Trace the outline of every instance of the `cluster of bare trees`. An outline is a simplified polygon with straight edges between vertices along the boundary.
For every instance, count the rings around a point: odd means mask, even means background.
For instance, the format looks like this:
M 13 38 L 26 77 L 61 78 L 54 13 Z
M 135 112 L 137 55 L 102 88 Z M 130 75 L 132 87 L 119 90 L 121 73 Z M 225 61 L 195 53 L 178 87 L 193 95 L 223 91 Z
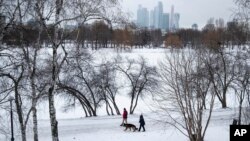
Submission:
M 131 91 L 127 94 L 131 100 L 131 109 L 130 113 L 133 114 L 138 102 L 139 98 L 145 96 L 146 92 L 152 92 L 157 84 L 156 77 L 156 68 L 149 66 L 144 58 L 140 58 L 140 60 L 123 59 L 119 57 L 97 63 L 95 61 L 89 53 L 87 49 L 76 47 L 69 47 L 65 48 L 65 52 L 67 52 L 67 57 L 62 56 L 64 51 L 59 49 L 58 61 L 65 58 L 65 63 L 60 65 L 60 71 L 55 79 L 54 92 L 53 96 L 58 95 L 65 98 L 66 103 L 65 108 L 69 109 L 74 106 L 80 105 L 85 113 L 86 117 L 91 116 L 97 116 L 98 107 L 105 106 L 108 115 L 120 114 L 119 108 L 116 102 L 116 97 L 119 93 L 120 89 L 125 87 Z M 29 118 L 33 118 L 33 123 L 34 139 L 38 140 L 37 103 L 49 100 L 49 98 L 51 91 L 51 75 L 53 68 L 53 64 L 51 63 L 52 49 L 42 48 L 38 49 L 29 47 L 25 47 L 21 49 L 16 47 L 14 51 L 9 51 L 6 57 L 2 57 L 4 62 L 1 67 L 0 80 L 1 78 L 1 102 L 7 100 L 10 95 L 14 94 L 15 98 L 15 107 L 22 137 L 22 140 L 26 140 L 26 134 Z M 122 78 L 126 79 L 123 84 L 119 84 L 120 81 L 116 81 Z M 0 103 L 0 106 L 4 106 L 5 104 Z M 44 52 L 48 52 L 47 56 Z
M 165 60 L 161 63 L 159 71 L 161 84 L 159 93 L 155 97 L 157 108 L 165 118 L 164 122 L 173 126 L 189 138 L 190 141 L 203 141 L 204 139 L 207 128 L 210 121 L 215 101 L 216 100 L 220 102 L 222 108 L 226 108 L 228 105 L 228 97 L 236 97 L 237 103 L 239 110 L 237 113 L 238 117 L 235 117 L 239 124 L 249 124 L 249 112 L 250 106 L 249 101 L 250 91 L 249 66 L 250 57 L 247 51 L 229 51 L 220 47 L 220 49 L 215 51 L 210 49 L 188 50 L 187 49 L 175 51 L 169 55 L 167 55 Z
M 112 11 L 111 9 L 116 6 L 118 2 L 115 0 L 75 0 L 71 1 L 59 0 L 1 0 L 0 3 L 0 33 L 0 55 L 1 59 L 0 78 L 2 83 L 0 101 L 2 103 L 7 100 L 9 95 L 13 95 L 15 98 L 15 109 L 19 125 L 22 141 L 26 141 L 26 131 L 28 122 L 32 113 L 33 121 L 34 140 L 38 141 L 37 114 L 36 106 L 40 99 L 44 97 L 48 100 L 49 106 L 49 112 L 51 125 L 52 141 L 59 141 L 58 130 L 58 125 L 54 103 L 54 97 L 57 92 L 58 86 L 58 79 L 63 66 L 66 62 L 68 54 L 63 43 L 64 32 L 60 30 L 62 25 L 68 22 L 78 22 L 85 23 L 87 20 L 105 18 L 105 15 Z M 41 53 L 43 46 L 43 38 L 47 39 L 49 45 L 49 55 L 45 55 Z M 24 23 L 30 18 L 36 19 L 36 27 L 29 27 Z M 12 47 L 3 43 L 7 41 L 16 43 Z M 44 62 L 41 56 L 46 57 Z M 60 50 L 63 52 L 58 52 Z
M 133 114 L 138 102 L 139 98 L 150 92 L 155 89 L 156 84 L 157 86 L 156 75 L 156 68 L 149 66 L 144 58 L 140 58 L 140 60 L 126 59 L 122 58 L 119 56 L 114 58 L 107 61 L 103 61 L 99 64 L 94 63 L 90 55 L 88 54 L 86 49 L 79 48 L 70 55 L 68 60 L 70 63 L 64 66 L 62 70 L 62 77 L 58 77 L 60 81 L 58 83 L 60 93 L 69 101 L 68 105 L 75 105 L 76 101 L 78 101 L 85 112 L 86 117 L 91 116 L 97 116 L 97 111 L 99 107 L 104 105 L 106 107 L 106 111 L 108 115 L 113 115 L 115 114 L 120 115 L 120 111 L 117 103 L 116 102 L 116 97 L 121 89 L 129 89 L 128 95 L 131 100 L 130 105 L 130 114 Z M 117 81 L 122 78 L 126 79 L 123 81 Z
M 158 83 L 158 77 L 157 72 L 155 67 L 152 67 L 148 65 L 145 59 L 141 57 L 136 61 L 133 59 L 127 59 L 126 63 L 127 64 L 122 66 L 120 65 L 117 66 L 118 71 L 119 71 L 124 75 L 125 75 L 128 80 L 129 93 L 128 94 L 131 99 L 129 113 L 132 114 L 133 114 L 136 107 L 137 107 L 138 101 L 139 98 L 144 96 L 145 94 L 144 92 L 146 91 L 150 93 L 157 89 Z M 120 60 L 119 63 L 117 64 L 120 64 Z
M 172 125 L 189 138 L 190 141 L 203 141 L 205 134 L 207 128 L 209 123 L 214 103 L 215 96 L 213 92 L 210 87 L 211 82 L 207 76 L 204 68 L 205 64 L 200 60 L 202 56 L 195 55 L 194 56 L 195 52 L 181 52 L 177 53 L 172 53 L 171 57 L 167 57 L 167 61 L 161 65 L 161 73 L 163 85 L 158 99 L 159 103 L 160 109 L 164 110 L 164 114 L 167 114 L 168 118 L 166 119 L 168 124 Z M 205 106 L 209 106 L 209 113 L 207 117 L 204 117 L 204 109 L 208 107 Z M 180 118 L 178 114 L 181 114 Z M 203 123 L 205 120 L 205 124 Z M 171 105 L 172 106 L 166 106 Z
M 1 35 L 0 54 L 1 60 L 0 73 L 1 87 L 0 104 L 1 108 L 8 111 L 10 108 L 5 103 L 12 94 L 15 97 L 14 102 L 14 107 L 15 111 L 14 118 L 18 120 L 17 135 L 21 135 L 22 141 L 26 141 L 26 133 L 30 118 L 32 117 L 34 141 L 39 141 L 37 107 L 38 102 L 48 101 L 52 138 L 53 141 L 59 141 L 58 124 L 55 107 L 55 95 L 59 94 L 66 98 L 67 102 L 67 108 L 76 103 L 80 104 L 85 112 L 86 116 L 97 116 L 97 110 L 101 105 L 105 104 L 108 115 L 120 114 L 119 108 L 116 102 L 116 96 L 120 87 L 117 84 L 117 72 L 123 70 L 123 66 L 128 60 L 116 62 L 115 58 L 112 62 L 107 61 L 100 64 L 93 63 L 92 56 L 88 54 L 86 49 L 79 47 L 79 37 L 75 38 L 75 43 L 65 47 L 64 41 L 70 35 L 60 27 L 66 22 L 80 22 L 84 25 L 85 22 L 92 19 L 103 19 L 107 20 L 104 13 L 107 12 L 105 7 L 116 6 L 116 0 L 78 0 L 74 1 L 54 0 L 39 0 L 35 1 L 23 0 L 13 0 L 11 1 L 1 1 L 1 13 L 5 14 L 1 18 Z M 139 97 L 143 95 L 144 91 L 149 91 L 149 83 L 152 81 L 155 69 L 147 65 L 145 59 L 139 61 L 129 60 L 129 66 L 123 74 L 128 75 L 131 83 L 136 84 L 129 86 L 132 90 L 133 96 L 131 96 L 131 106 L 132 104 L 131 115 L 136 108 Z M 24 23 L 26 17 L 30 17 L 34 18 L 36 22 L 35 26 L 29 26 Z M 45 41 L 50 46 L 44 46 Z M 72 11 L 69 11 L 72 7 L 76 8 Z M 99 35 L 95 35 L 99 42 Z M 99 34 L 99 29 L 95 32 Z M 102 45 L 98 43 L 98 48 Z M 5 131 L 2 127 L 0 131 Z M 9 133 L 6 138 L 9 138 Z M 5 118 L 1 116 L 1 119 Z
M 236 124 L 249 124 L 250 96 L 250 67 L 249 63 L 250 59 L 249 52 L 249 18 L 250 2 L 247 0 L 236 0 L 235 2 L 238 7 L 235 12 L 236 14 L 236 19 L 224 26 L 224 23 L 222 19 L 216 20 L 210 19 L 201 32 L 196 30 L 186 29 L 180 30 L 173 34 L 166 35 L 165 46 L 170 46 L 174 48 L 179 48 L 189 46 L 196 49 L 192 49 L 174 50 L 171 55 L 167 55 L 166 60 L 162 62 L 159 72 L 161 85 L 159 93 L 154 97 L 157 105 L 156 107 L 160 110 L 160 114 L 165 117 L 164 122 L 172 126 L 173 126 L 186 136 L 191 141 L 204 141 L 206 131 L 212 115 L 215 101 L 220 101 L 222 109 L 228 107 L 228 97 L 235 97 L 237 102 L 238 110 L 235 118 Z M 230 47 L 234 48 L 236 46 L 240 47 L 240 49 L 232 50 L 228 48 Z

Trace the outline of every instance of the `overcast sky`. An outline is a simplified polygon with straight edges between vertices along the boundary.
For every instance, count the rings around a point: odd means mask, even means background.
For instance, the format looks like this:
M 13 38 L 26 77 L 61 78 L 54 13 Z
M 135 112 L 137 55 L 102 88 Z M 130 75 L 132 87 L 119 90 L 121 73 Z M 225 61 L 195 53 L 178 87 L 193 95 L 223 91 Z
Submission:
M 220 18 L 224 18 L 225 22 L 231 20 L 233 17 L 233 13 L 232 11 L 235 7 L 234 0 L 161 0 L 163 4 L 163 11 L 169 13 L 170 13 L 171 5 L 174 5 L 175 9 L 175 12 L 180 13 L 180 27 L 191 27 L 192 23 L 197 23 L 199 27 L 200 28 L 205 27 L 204 26 L 207 22 L 207 21 L 210 17 L 214 17 L 215 19 Z M 139 3 L 140 4 L 144 7 L 148 8 L 149 11 L 154 8 L 157 4 L 159 0 L 122 0 L 121 4 L 125 12 L 129 12 L 133 15 L 132 19 L 136 19 L 136 14 Z

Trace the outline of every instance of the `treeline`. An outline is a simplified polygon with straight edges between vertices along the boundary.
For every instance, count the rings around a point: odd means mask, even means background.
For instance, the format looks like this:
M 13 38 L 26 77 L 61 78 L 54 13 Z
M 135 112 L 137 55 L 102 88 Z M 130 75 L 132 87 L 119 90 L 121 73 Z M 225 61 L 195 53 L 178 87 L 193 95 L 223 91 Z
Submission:
M 197 30 L 189 29 L 181 29 L 179 30 L 175 33 L 169 33 L 165 39 L 165 45 L 166 47 L 170 46 L 179 47 L 177 48 L 184 47 L 190 47 L 195 48 L 202 45 L 203 47 L 216 48 L 222 45 L 224 47 L 232 47 L 244 45 L 249 41 L 249 24 L 245 22 L 241 22 L 235 19 L 235 20 L 228 22 L 225 26 L 224 23 L 224 19 L 220 19 L 214 20 L 212 17 L 205 26 L 201 31 Z
M 144 29 L 137 29 L 135 25 L 129 24 L 123 25 L 123 28 L 119 28 L 115 29 L 109 24 L 104 20 L 100 20 L 90 24 L 86 24 L 78 25 L 78 27 L 73 26 L 69 28 L 59 28 L 59 38 L 63 41 L 68 43 L 72 42 L 76 43 L 80 46 L 86 48 L 91 47 L 92 49 L 105 48 L 118 48 L 139 47 L 139 48 L 147 46 L 159 47 L 162 43 L 163 39 L 161 30 L 157 29 L 152 30 Z M 31 45 L 35 43 L 38 36 L 40 36 L 41 42 L 45 44 L 45 45 L 49 45 L 50 41 L 49 37 L 47 36 L 48 32 L 53 39 L 54 35 L 53 31 L 54 29 L 53 25 L 47 25 L 49 29 L 44 29 L 40 35 L 38 34 L 39 30 L 39 22 L 31 20 L 24 25 L 11 29 L 7 32 L 3 38 L 3 42 L 9 45 L 21 45 L 20 33 L 22 33 L 22 43 L 25 43 L 27 45 Z
M 222 19 L 215 20 L 211 17 L 206 25 L 202 30 L 194 29 L 180 29 L 175 32 L 168 33 L 164 33 L 159 29 L 155 29 L 137 28 L 133 23 L 124 25 L 119 28 L 114 28 L 104 20 L 95 21 L 94 23 L 90 24 L 83 24 L 81 25 L 63 28 L 58 28 L 59 32 L 58 36 L 63 42 L 72 43 L 72 42 L 77 43 L 80 47 L 96 49 L 103 48 L 128 48 L 157 47 L 161 47 L 162 44 L 165 47 L 175 47 L 180 48 L 188 46 L 194 48 L 201 45 L 206 46 L 213 47 L 222 45 L 226 47 L 231 47 L 240 46 L 246 44 L 250 37 L 249 34 L 249 24 L 235 20 L 231 21 L 224 25 L 224 20 Z M 11 29 L 7 32 L 3 38 L 3 42 L 9 45 L 21 45 L 20 37 L 24 38 L 21 41 L 27 45 L 33 44 L 39 36 L 40 36 L 41 42 L 48 46 L 50 42 L 47 33 L 54 38 L 53 25 L 48 25 L 48 29 L 42 31 L 40 35 L 38 35 L 39 28 L 39 24 L 37 21 L 31 20 L 24 25 Z M 24 34 L 21 36 L 20 33 Z

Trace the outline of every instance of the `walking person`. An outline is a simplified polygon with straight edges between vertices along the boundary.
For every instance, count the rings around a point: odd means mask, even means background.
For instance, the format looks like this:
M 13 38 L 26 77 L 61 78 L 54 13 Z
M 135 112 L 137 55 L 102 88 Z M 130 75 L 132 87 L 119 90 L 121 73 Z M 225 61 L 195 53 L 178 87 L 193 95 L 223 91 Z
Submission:
M 139 131 L 141 130 L 141 126 L 143 128 L 143 132 L 145 132 L 145 128 L 144 125 L 145 127 L 145 122 L 142 114 L 141 113 L 139 121 L 140 125 L 138 132 Z
M 125 122 L 127 125 L 127 113 L 128 115 L 126 108 L 124 108 L 123 115 L 122 114 L 123 118 L 122 123 L 120 126 L 123 126 Z

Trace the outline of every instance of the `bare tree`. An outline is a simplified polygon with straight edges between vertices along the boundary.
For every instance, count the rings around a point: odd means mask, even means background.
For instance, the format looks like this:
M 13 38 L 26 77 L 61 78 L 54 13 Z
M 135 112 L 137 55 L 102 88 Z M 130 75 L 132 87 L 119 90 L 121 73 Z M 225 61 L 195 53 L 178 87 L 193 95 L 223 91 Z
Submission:
M 217 53 L 209 53 L 208 56 L 204 57 L 206 63 L 206 67 L 208 71 L 209 76 L 208 74 L 210 80 L 211 80 L 215 93 L 221 103 L 222 108 L 226 108 L 227 106 L 227 93 L 229 89 L 231 84 L 235 78 L 236 74 L 235 71 L 235 67 L 236 61 L 230 56 L 234 55 L 222 49 L 219 49 Z
M 13 55 L 8 55 L 11 56 L 7 62 L 10 62 L 10 65 L 2 70 L 4 72 L 1 72 L 1 77 L 5 77 L 9 78 L 12 82 L 14 86 L 13 90 L 15 95 L 15 102 L 18 118 L 19 123 L 21 129 L 22 141 L 26 141 L 26 129 L 31 111 L 31 109 L 26 107 L 26 105 L 24 104 L 27 97 L 23 96 L 22 91 L 26 84 L 23 81 L 25 73 L 25 66 L 23 62 L 22 61 L 24 55 L 17 53 L 21 50 L 17 49 L 15 51 L 11 51 L 10 54 L 15 54 Z M 1 39 L 2 41 L 2 37 L 5 33 L 9 27 L 11 27 L 16 30 L 19 37 L 16 41 L 19 42 L 18 47 L 24 47 L 24 45 L 23 30 L 19 30 L 23 27 L 23 21 L 25 16 L 27 16 L 27 12 L 30 6 L 30 1 L 17 0 L 15 1 L 4 1 L 6 2 L 1 1 L 1 6 L 2 8 L 2 4 L 6 6 L 7 5 L 14 6 L 14 12 L 10 7 L 9 11 L 11 12 L 13 11 L 13 15 L 9 16 L 11 17 L 8 22 L 10 22 L 8 24 L 4 25 L 3 33 L 1 33 Z M 20 58 L 13 56 L 15 55 L 20 55 Z M 28 109 L 27 113 L 25 113 L 27 108 Z
M 106 103 L 106 110 L 109 115 L 108 108 L 112 111 L 111 112 L 113 116 L 113 110 L 110 104 L 110 101 L 113 106 L 115 110 L 117 115 L 120 115 L 120 112 L 118 106 L 116 102 L 116 96 L 120 87 L 118 85 L 116 80 L 117 78 L 116 71 L 114 63 L 109 61 L 105 61 L 104 63 L 100 64 L 97 75 L 97 85 L 100 89 L 103 95 L 105 103 Z
M 13 72 L 11 69 L 9 70 L 6 69 L 1 71 L 0 76 L 1 77 L 5 77 L 12 81 L 13 85 L 13 89 L 14 93 L 16 110 L 17 111 L 18 119 L 20 126 L 21 131 L 22 141 L 26 141 L 26 129 L 29 117 L 30 111 L 27 114 L 26 118 L 25 119 L 24 108 L 25 110 L 23 102 L 24 99 L 21 93 L 20 87 L 22 87 L 22 81 L 24 77 L 24 67 L 22 63 L 20 64 L 17 63 L 12 65 L 13 69 Z
M 236 71 L 237 73 L 236 79 L 233 81 L 232 86 L 234 90 L 239 104 L 238 119 L 238 124 L 240 125 L 243 123 L 247 124 L 247 118 L 244 120 L 242 115 L 245 114 L 245 116 L 249 116 L 248 112 L 244 113 L 244 109 L 243 108 L 245 107 L 246 111 L 248 110 L 250 103 L 246 102 L 248 96 L 249 99 L 250 91 L 250 67 L 247 62 L 249 61 L 247 54 L 243 52 L 238 52 L 236 57 L 234 58 L 237 59 Z M 244 106 L 245 104 L 246 106 Z
M 237 10 L 236 8 L 235 14 L 236 18 L 237 18 L 244 22 L 248 23 L 249 19 L 250 21 L 250 15 L 249 17 L 250 13 L 250 4 L 249 0 L 235 0 L 235 4 L 237 5 Z
M 47 31 L 47 35 L 49 39 L 52 46 L 52 52 L 51 80 L 50 87 L 48 91 L 49 107 L 51 123 L 52 141 L 59 141 L 58 132 L 58 123 L 56 117 L 56 111 L 54 105 L 54 97 L 56 86 L 58 76 L 59 76 L 62 65 L 65 63 L 67 57 L 67 53 L 62 43 L 63 40 L 59 29 L 63 22 L 76 21 L 80 21 L 83 23 L 89 20 L 93 19 L 100 18 L 100 13 L 102 13 L 107 7 L 110 4 L 116 3 L 116 0 L 103 0 L 105 1 L 99 0 L 75 0 L 71 1 L 59 0 L 54 0 L 50 1 L 44 1 L 42 8 L 47 7 L 47 11 L 42 11 L 37 5 L 37 15 L 39 15 L 39 20 L 42 24 L 44 29 Z M 46 22 L 53 19 L 53 36 L 49 33 L 49 29 Z M 61 47 L 65 55 L 59 59 L 58 50 Z
M 163 61 L 160 65 L 161 67 L 159 73 L 160 73 L 161 87 L 160 91 L 155 95 L 156 107 L 158 109 L 160 109 L 159 113 L 167 117 L 165 123 L 169 124 L 177 129 L 183 134 L 188 137 L 190 141 L 203 141 L 205 136 L 206 131 L 211 118 L 212 110 L 213 109 L 215 96 L 211 90 L 211 86 L 208 91 L 206 86 L 209 86 L 209 81 L 203 81 L 208 79 L 202 74 L 204 70 L 200 67 L 205 65 L 199 58 L 194 50 L 188 52 L 186 51 L 182 51 L 179 53 L 174 52 Z M 204 92 L 209 95 L 206 99 L 206 103 L 210 106 L 207 115 L 208 116 L 204 116 L 204 100 L 203 98 Z
M 70 62 L 71 63 L 65 65 L 63 70 L 63 74 L 65 73 L 64 77 L 60 77 L 60 83 L 59 81 L 58 85 L 60 88 L 65 90 L 70 94 L 78 99 L 84 110 L 89 111 L 88 112 L 90 116 L 96 116 L 96 111 L 99 104 L 100 100 L 97 96 L 96 91 L 97 89 L 95 83 L 96 85 L 96 81 L 94 78 L 96 74 L 93 64 L 92 57 L 88 52 L 87 49 L 81 48 L 75 48 L 75 49 L 71 51 L 68 58 L 68 62 Z
M 8 84 L 4 90 L 2 94 L 8 96 L 12 93 L 9 92 L 14 92 L 15 102 L 15 106 L 19 123 L 20 125 L 21 136 L 23 141 L 27 140 L 26 139 L 26 131 L 29 121 L 30 115 L 33 114 L 33 121 L 34 125 L 33 126 L 34 136 L 38 141 L 37 120 L 36 109 L 36 105 L 38 101 L 38 99 L 44 95 L 44 87 L 47 86 L 42 83 L 44 82 L 38 83 L 39 78 L 39 76 L 40 78 L 42 73 L 38 74 L 37 72 L 37 68 L 33 68 L 37 65 L 32 63 L 37 59 L 33 60 L 31 59 L 32 53 L 28 54 L 27 52 L 22 52 L 20 48 L 16 48 L 15 51 L 10 52 L 13 56 L 12 58 L 8 58 L 8 60 L 5 60 L 4 68 L 1 70 L 0 75 L 1 78 L 5 78 L 6 82 L 2 83 L 3 85 Z M 30 60 L 29 64 L 26 64 L 29 62 L 26 60 Z M 35 58 L 37 57 L 35 54 Z M 4 61 L 4 58 L 0 58 L 3 59 Z
M 237 8 L 234 13 L 235 13 L 236 20 L 237 18 L 243 26 L 244 24 L 243 28 L 244 26 L 244 29 L 247 41 L 248 41 L 247 43 L 249 46 L 249 30 L 250 30 L 249 26 L 250 16 L 249 17 L 250 13 L 250 1 L 248 0 L 235 0 L 235 4 L 237 5 Z M 248 51 L 249 53 L 249 50 Z
M 15 22 L 17 18 L 16 15 L 18 11 L 18 5 L 16 1 L 17 0 L 13 0 L 7 1 L 1 0 L 0 3 L 0 14 L 1 12 L 0 17 L 0 44 L 2 49 L 3 38 L 6 33 L 7 31 L 8 33 L 9 28 L 13 27 L 12 26 Z
M 146 92 L 152 92 L 157 86 L 157 77 L 156 68 L 148 65 L 146 60 L 142 57 L 140 57 L 138 61 L 136 61 L 133 59 L 126 59 L 125 62 L 121 62 L 117 64 L 117 69 L 125 75 L 129 83 L 128 84 L 128 88 L 129 86 L 130 90 L 128 94 L 129 95 L 131 99 L 130 104 L 130 114 L 133 114 L 135 109 L 137 106 L 139 98 L 140 97 L 144 96 Z

